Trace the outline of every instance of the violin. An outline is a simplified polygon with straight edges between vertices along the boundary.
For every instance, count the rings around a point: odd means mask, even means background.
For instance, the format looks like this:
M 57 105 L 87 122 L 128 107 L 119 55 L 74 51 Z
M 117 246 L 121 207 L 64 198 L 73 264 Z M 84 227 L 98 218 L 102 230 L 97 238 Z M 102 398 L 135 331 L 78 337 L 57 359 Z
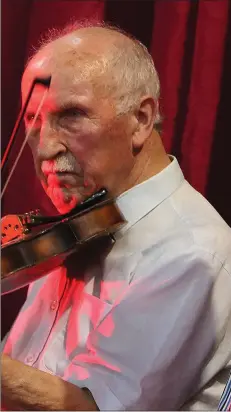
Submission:
M 1 220 L 1 294 L 3 295 L 14 291 L 25 286 L 47 274 L 57 267 L 65 263 L 66 258 L 71 254 L 77 251 L 84 244 L 100 237 L 108 237 L 114 242 L 113 233 L 124 225 L 126 222 L 114 200 L 110 198 L 106 190 L 103 187 L 99 192 L 95 193 L 83 202 L 78 205 L 71 211 L 65 214 L 56 216 L 42 216 L 38 210 L 19 215 L 10 215 L 4 216 Z M 51 77 L 44 79 L 35 79 L 28 94 L 24 107 L 21 110 L 2 161 L 2 169 L 4 168 L 14 141 L 17 132 L 24 115 L 35 85 L 39 83 L 43 85 L 46 92 L 50 85 Z M 38 115 L 42 105 L 41 103 L 35 116 L 34 121 L 24 140 L 23 144 L 4 186 L 2 193 L 2 197 L 7 186 Z M 43 229 L 37 231 L 42 225 Z M 32 229 L 36 229 L 35 233 Z

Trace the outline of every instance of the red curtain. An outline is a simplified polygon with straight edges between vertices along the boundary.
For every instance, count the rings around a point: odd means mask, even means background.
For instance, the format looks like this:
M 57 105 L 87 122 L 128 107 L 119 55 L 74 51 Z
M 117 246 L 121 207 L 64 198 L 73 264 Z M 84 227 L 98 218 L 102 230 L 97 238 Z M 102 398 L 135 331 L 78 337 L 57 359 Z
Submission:
M 189 182 L 210 200 L 227 222 L 231 226 L 231 187 L 228 155 L 231 151 L 231 134 L 229 100 L 231 93 L 231 58 L 230 53 L 231 47 L 229 34 L 231 33 L 231 2 L 227 0 L 119 0 L 71 1 L 65 0 L 2 0 L 2 146 L 4 150 L 15 121 L 20 102 L 20 80 L 25 62 L 32 51 L 32 46 L 37 46 L 40 36 L 52 27 L 61 27 L 72 20 L 87 18 L 109 21 L 132 33 L 148 47 L 153 57 L 160 76 L 162 88 L 161 104 L 164 116 L 163 138 L 167 151 L 176 155 Z M 29 150 L 26 149 L 11 182 L 3 201 L 3 213 L 21 213 L 39 207 L 48 214 L 53 208 L 45 196 L 32 170 L 33 166 Z M 2 319 L 3 334 L 9 329 L 25 297 L 26 290 L 3 297 L 3 313 L 7 313 L 7 317 Z

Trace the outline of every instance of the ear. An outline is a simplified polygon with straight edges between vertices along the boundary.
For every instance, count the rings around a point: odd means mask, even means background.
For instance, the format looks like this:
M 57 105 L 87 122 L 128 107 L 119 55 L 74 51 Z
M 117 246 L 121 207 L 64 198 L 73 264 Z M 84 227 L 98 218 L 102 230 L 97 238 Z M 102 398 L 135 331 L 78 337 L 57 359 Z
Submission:
M 137 126 L 132 138 L 132 142 L 133 148 L 136 151 L 142 148 L 143 145 L 147 139 L 151 134 L 153 129 L 156 111 L 156 104 L 153 98 L 148 96 L 149 97 L 143 97 L 141 101 L 140 106 L 136 110 L 136 114 L 135 112 Z

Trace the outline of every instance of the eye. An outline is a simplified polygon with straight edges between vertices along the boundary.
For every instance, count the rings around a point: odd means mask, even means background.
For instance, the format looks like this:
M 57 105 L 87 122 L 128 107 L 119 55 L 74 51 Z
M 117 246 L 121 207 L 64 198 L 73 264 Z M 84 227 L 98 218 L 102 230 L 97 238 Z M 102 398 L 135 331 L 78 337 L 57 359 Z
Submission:
M 63 118 L 77 118 L 83 116 L 85 114 L 83 110 L 76 108 L 70 107 L 72 108 L 68 108 L 62 111 L 61 116 Z
M 34 117 L 35 119 L 35 114 L 33 113 L 26 113 L 25 117 L 24 117 L 26 122 L 30 122 L 33 121 Z
M 35 118 L 35 113 L 31 112 L 29 112 L 25 114 L 24 119 L 26 124 L 28 124 L 32 122 L 33 122 L 33 121 Z M 36 119 L 36 124 L 40 119 L 40 115 L 38 115 Z

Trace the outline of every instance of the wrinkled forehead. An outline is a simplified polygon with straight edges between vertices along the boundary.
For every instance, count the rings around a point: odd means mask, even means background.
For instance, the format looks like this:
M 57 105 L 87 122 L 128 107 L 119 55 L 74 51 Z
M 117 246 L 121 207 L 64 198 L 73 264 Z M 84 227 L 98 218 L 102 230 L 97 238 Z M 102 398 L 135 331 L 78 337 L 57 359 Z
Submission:
M 98 90 L 104 86 L 105 75 L 104 74 L 104 63 L 102 58 L 95 53 L 91 53 L 82 47 L 78 47 L 78 41 L 76 38 L 76 47 L 63 43 L 51 47 L 47 47 L 37 53 L 29 63 L 23 75 L 22 82 L 22 98 L 24 102 L 33 81 L 37 77 L 45 77 L 52 76 L 52 80 L 50 90 L 55 98 L 59 99 L 61 95 L 67 93 L 71 94 L 80 93 L 84 91 L 90 93 L 97 93 Z M 36 86 L 37 91 L 42 88 Z

